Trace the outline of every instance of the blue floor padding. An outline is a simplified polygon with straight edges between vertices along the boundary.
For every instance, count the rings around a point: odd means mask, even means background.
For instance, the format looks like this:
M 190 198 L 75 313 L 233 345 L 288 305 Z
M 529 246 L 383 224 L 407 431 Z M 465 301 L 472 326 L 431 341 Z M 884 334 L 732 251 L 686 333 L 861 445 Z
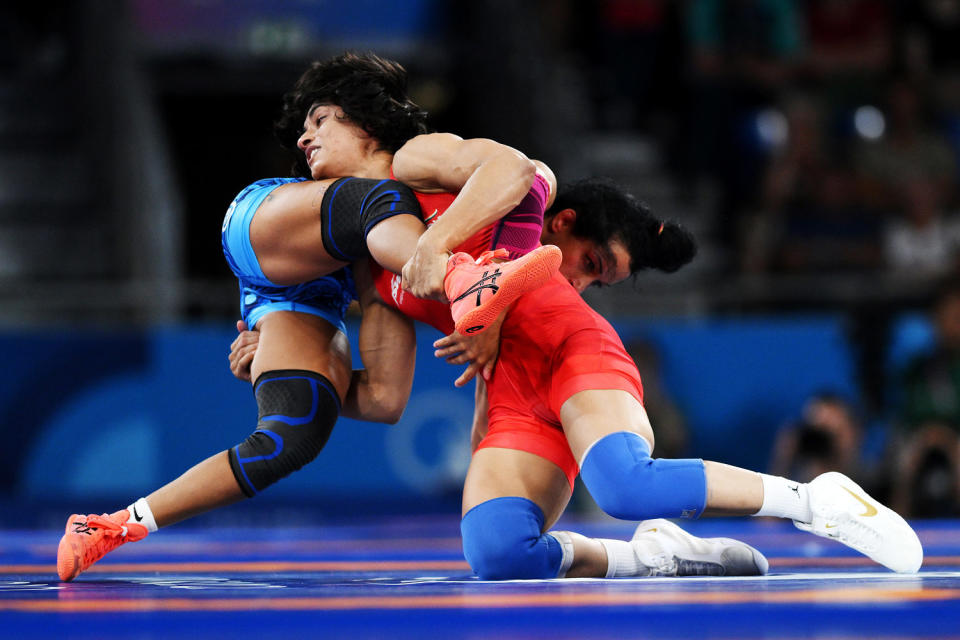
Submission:
M 434 516 L 360 520 L 306 527 L 174 527 L 117 550 L 71 584 L 60 583 L 55 576 L 55 552 L 60 530 L 0 530 L 0 624 L 7 637 L 81 637 L 103 630 L 128 638 L 179 637 L 210 638 L 269 637 L 511 638 L 516 637 L 570 638 L 685 637 L 760 638 L 876 638 L 960 637 L 960 521 L 915 522 L 928 558 L 918 576 L 895 575 L 837 543 L 802 533 L 787 523 L 746 519 L 705 520 L 681 524 L 699 536 L 733 536 L 756 546 L 770 558 L 771 575 L 761 578 L 594 579 L 491 583 L 473 579 L 460 553 L 457 518 Z M 568 521 L 561 526 L 595 536 L 628 538 L 633 531 L 630 523 Z

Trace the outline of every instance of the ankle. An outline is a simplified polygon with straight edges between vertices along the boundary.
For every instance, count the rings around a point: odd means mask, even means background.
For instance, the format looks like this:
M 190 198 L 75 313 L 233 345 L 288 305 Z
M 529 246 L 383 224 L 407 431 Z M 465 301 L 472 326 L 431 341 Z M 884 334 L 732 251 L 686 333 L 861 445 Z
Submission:
M 142 525 L 147 528 L 148 532 L 152 533 L 158 530 L 158 526 L 153 513 L 145 498 L 140 498 L 126 508 L 129 514 L 129 521 Z
M 761 508 L 753 516 L 774 516 L 808 523 L 812 521 L 812 514 L 809 503 L 809 496 L 806 484 L 792 481 L 782 477 L 760 474 L 763 485 L 763 502 Z

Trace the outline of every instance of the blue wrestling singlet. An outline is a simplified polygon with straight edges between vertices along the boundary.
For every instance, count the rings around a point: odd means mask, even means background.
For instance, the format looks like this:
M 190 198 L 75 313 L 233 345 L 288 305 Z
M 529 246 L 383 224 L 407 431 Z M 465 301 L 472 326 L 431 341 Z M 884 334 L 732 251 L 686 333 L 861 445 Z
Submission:
M 285 184 L 303 181 L 303 178 L 270 178 L 254 182 L 239 193 L 228 208 L 222 225 L 222 243 L 224 255 L 231 269 L 238 279 L 241 295 L 241 315 L 249 328 L 253 329 L 264 316 L 273 311 L 293 311 L 320 316 L 345 333 L 343 320 L 350 302 L 357 297 L 354 282 L 349 266 L 328 275 L 302 284 L 290 286 L 278 286 L 265 277 L 251 245 L 249 231 L 251 222 L 260 204 L 274 189 Z

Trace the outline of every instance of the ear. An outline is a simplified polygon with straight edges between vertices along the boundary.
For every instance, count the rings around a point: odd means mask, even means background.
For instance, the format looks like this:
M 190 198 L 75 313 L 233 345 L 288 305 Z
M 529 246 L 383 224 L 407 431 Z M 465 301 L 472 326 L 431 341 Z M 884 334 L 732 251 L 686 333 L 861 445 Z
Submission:
M 572 230 L 577 218 L 577 213 L 574 209 L 566 208 L 556 213 L 549 221 L 549 230 L 554 234 L 573 231 Z

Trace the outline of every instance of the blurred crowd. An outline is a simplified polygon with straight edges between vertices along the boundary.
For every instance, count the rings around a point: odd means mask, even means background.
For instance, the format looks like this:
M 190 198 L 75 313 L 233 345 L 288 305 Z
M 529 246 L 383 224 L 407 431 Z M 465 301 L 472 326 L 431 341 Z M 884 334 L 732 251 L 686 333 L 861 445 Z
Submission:
M 748 273 L 821 273 L 904 269 L 921 277 L 942 275 L 956 269 L 960 231 L 957 158 L 960 151 L 960 0 L 605 0 L 567 7 L 567 43 L 591 62 L 591 94 L 599 127 L 641 129 L 657 137 L 685 194 L 696 194 L 708 187 L 717 193 L 716 234 L 728 251 L 730 270 Z
M 733 275 L 876 275 L 876 283 L 900 279 L 930 294 L 909 299 L 922 307 L 929 335 L 893 360 L 889 356 L 895 331 L 890 319 L 903 308 L 870 308 L 859 330 L 878 334 L 861 341 L 861 350 L 877 352 L 861 362 L 866 398 L 849 398 L 828 390 L 812 396 L 796 419 L 780 429 L 770 458 L 771 472 L 806 481 L 828 468 L 842 470 L 906 514 L 919 517 L 960 516 L 960 136 L 960 0 L 606 0 L 583 2 L 572 1 L 553 11 L 555 34 L 562 46 L 588 60 L 593 126 L 611 131 L 636 130 L 656 139 L 682 198 L 713 195 L 712 234 L 727 258 L 720 267 Z M 683 425 L 673 410 L 665 423 Z M 664 440 L 683 444 L 679 433 Z

